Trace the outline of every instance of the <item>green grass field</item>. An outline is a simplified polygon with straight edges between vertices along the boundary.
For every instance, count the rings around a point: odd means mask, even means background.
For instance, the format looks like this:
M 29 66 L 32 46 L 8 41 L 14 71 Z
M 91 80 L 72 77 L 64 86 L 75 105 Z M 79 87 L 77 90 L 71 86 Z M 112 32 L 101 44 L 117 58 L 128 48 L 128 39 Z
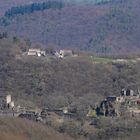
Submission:
M 102 63 L 107 63 L 112 62 L 113 59 L 109 58 L 101 57 L 95 57 L 91 56 L 91 58 L 93 62 Z

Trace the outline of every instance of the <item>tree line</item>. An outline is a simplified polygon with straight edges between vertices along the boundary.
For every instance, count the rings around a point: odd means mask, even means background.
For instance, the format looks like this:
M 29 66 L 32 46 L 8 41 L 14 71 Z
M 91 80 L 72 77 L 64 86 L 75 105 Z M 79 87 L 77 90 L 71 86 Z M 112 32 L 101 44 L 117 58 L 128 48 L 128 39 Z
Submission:
M 22 15 L 27 13 L 28 14 L 33 13 L 35 11 L 42 11 L 48 9 L 60 9 L 64 7 L 64 3 L 63 2 L 55 1 L 47 1 L 49 2 L 38 3 L 34 3 L 27 5 L 19 6 L 15 7 L 11 7 L 13 8 L 7 10 L 4 15 L 9 18 L 10 17 L 12 17 L 19 14 L 23 14 Z

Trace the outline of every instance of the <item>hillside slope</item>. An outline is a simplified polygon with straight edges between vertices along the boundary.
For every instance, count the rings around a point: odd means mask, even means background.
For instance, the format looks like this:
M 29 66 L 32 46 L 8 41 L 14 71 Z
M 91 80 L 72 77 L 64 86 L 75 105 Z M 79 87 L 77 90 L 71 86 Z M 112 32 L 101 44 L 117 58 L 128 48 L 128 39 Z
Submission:
M 26 5 L 28 4 L 35 3 L 50 1 L 58 1 L 58 0 L 11 0 L 13 1 L 9 0 L 1 0 L 0 3 L 0 16 L 3 15 L 6 10 L 9 9 L 14 6 L 19 6 L 27 4 Z M 67 3 L 67 2 L 70 3 L 68 2 L 77 3 L 84 3 L 82 2 L 87 3 L 94 3 L 104 1 L 102 2 L 111 1 L 109 0 L 85 0 L 87 1 L 83 0 L 60 0 L 59 1 L 63 1 Z
M 67 140 L 73 140 L 73 138 L 71 138 L 67 135 L 63 134 L 61 134 L 51 128 L 44 125 L 27 120 L 15 118 L 10 118 L 6 117 L 6 118 L 1 117 L 0 120 L 0 140 Z
M 6 39 L 4 40 L 0 40 L 0 77 L 0 89 L 5 89 L 5 94 L 10 94 L 21 104 L 28 106 L 28 103 L 32 102 L 36 106 L 44 106 L 52 108 L 55 108 L 67 106 L 75 106 L 78 108 L 80 117 L 87 113 L 87 109 L 89 105 L 93 105 L 101 100 L 106 96 L 110 95 L 114 95 L 118 96 L 120 94 L 120 90 L 125 87 L 126 88 L 134 89 L 137 93 L 137 89 L 140 87 L 139 82 L 140 71 L 139 70 L 140 66 L 139 63 L 133 64 L 111 64 L 113 63 L 105 64 L 103 63 L 95 64 L 92 63 L 95 62 L 94 57 L 92 60 L 90 56 L 78 56 L 80 57 L 62 59 L 62 60 L 56 58 L 42 57 L 40 58 L 36 57 L 22 56 L 19 58 L 15 58 L 16 54 L 20 54 L 20 48 L 25 48 L 26 44 L 20 40 L 19 43 L 15 43 L 11 40 Z
M 18 15 L 14 17 L 9 19 L 5 19 L 8 24 L 7 26 L 0 26 L 0 29 L 6 31 L 10 34 L 20 36 L 26 38 L 30 38 L 32 42 L 41 42 L 47 46 L 47 44 L 53 44 L 58 48 L 79 48 L 82 50 L 92 51 L 96 53 L 102 54 L 119 53 L 125 53 L 138 52 L 140 49 L 139 45 L 140 45 L 138 37 L 140 33 L 140 26 L 139 24 L 140 18 L 139 14 L 140 10 L 139 6 L 140 2 L 137 0 L 133 1 L 129 0 L 121 0 L 121 1 L 104 4 L 96 5 L 67 5 L 60 10 L 56 10 L 50 9 L 36 12 L 29 14 L 22 15 Z

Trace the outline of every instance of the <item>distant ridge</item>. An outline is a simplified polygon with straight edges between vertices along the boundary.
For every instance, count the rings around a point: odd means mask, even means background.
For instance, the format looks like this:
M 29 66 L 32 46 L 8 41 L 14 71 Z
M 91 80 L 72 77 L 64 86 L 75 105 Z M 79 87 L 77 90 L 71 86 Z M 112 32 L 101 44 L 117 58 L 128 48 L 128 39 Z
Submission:
M 1 18 L 0 25 L 0 30 L 8 32 L 9 35 L 22 37 L 25 38 L 29 38 L 33 42 L 43 43 L 46 47 L 49 44 L 53 44 L 57 48 L 65 48 L 78 49 L 86 51 L 90 51 L 96 53 L 100 55 L 121 54 L 135 53 L 140 51 L 140 44 L 139 40 L 140 32 L 140 24 L 139 26 L 140 18 L 139 14 L 140 10 L 139 5 L 140 1 L 136 0 L 135 1 L 129 0 L 112 0 L 104 5 L 104 1 L 102 1 L 102 4 L 97 4 L 93 5 L 88 4 L 80 5 L 66 4 L 63 8 L 59 9 L 55 9 L 51 8 L 46 10 L 39 10 L 31 13 L 25 12 L 25 14 L 13 14 L 12 18 L 6 17 Z M 61 0 L 62 3 L 65 0 Z M 43 2 L 40 0 L 41 4 Z M 75 2 L 74 0 L 70 2 Z

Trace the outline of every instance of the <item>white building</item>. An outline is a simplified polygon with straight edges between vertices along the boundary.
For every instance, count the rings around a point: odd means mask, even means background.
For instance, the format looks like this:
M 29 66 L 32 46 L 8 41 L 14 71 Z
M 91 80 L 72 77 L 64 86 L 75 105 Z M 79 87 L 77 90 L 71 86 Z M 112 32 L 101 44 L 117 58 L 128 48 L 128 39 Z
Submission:
M 121 92 L 121 96 L 134 96 L 134 91 L 131 89 L 122 89 Z
M 129 61 L 126 59 L 117 59 L 112 61 L 115 63 L 127 63 Z
M 59 54 L 59 58 L 70 57 L 74 56 L 73 55 L 73 51 L 71 50 L 60 50 Z
M 42 56 L 46 56 L 46 55 L 45 51 L 43 51 L 39 49 L 29 49 L 29 51 L 27 53 L 28 56 L 38 56 L 38 57 Z

